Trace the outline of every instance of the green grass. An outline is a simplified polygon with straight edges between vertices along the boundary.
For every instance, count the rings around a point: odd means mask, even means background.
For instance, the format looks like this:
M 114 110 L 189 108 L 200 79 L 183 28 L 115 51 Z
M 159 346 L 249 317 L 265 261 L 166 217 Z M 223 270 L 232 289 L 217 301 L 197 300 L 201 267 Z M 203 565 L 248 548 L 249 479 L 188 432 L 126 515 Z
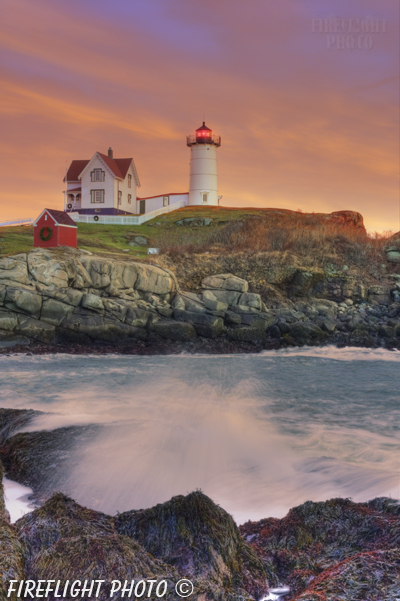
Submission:
M 256 209 L 226 209 L 218 207 L 187 207 L 165 215 L 161 215 L 142 225 L 104 225 L 97 223 L 78 223 L 78 247 L 100 255 L 115 256 L 135 256 L 141 258 L 147 257 L 147 248 L 143 246 L 129 246 L 128 242 L 138 235 L 148 238 L 148 247 L 158 247 L 164 243 L 169 245 L 172 241 L 178 245 L 191 243 L 197 245 L 205 243 L 215 233 L 215 229 L 231 221 L 240 220 L 254 214 L 262 214 L 262 210 Z M 33 226 L 20 226 L 16 227 L 0 227 L 0 256 L 9 256 L 30 251 L 33 247 Z M 210 226 L 204 227 L 185 227 L 174 225 L 177 220 L 192 217 L 209 217 L 213 220 Z

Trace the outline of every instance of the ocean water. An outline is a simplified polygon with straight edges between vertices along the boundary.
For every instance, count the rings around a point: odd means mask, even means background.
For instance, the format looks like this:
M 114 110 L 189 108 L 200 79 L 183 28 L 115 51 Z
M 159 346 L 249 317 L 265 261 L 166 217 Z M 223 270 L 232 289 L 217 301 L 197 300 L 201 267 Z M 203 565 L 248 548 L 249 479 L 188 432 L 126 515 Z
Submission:
M 108 513 L 148 507 L 199 488 L 230 513 L 238 523 L 269 517 L 283 517 L 290 508 L 308 500 L 319 501 L 334 497 L 349 497 L 361 502 L 381 495 L 400 498 L 400 353 L 383 350 L 325 348 L 270 351 L 255 355 L 209 356 L 202 355 L 160 356 L 81 356 L 59 355 L 34 356 L 16 355 L 0 357 L 0 407 L 40 409 L 51 414 L 37 418 L 26 430 L 52 429 L 66 425 L 96 423 L 105 425 L 94 438 L 76 448 L 78 463 L 72 471 L 59 474 L 59 490 L 78 490 L 75 497 L 78 502 Z

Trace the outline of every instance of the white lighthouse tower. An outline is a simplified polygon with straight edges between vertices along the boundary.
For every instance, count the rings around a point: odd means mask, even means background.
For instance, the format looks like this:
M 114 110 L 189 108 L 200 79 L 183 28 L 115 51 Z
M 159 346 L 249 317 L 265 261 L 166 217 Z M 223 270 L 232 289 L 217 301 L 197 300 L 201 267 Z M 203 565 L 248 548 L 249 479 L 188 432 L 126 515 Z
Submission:
M 214 136 L 212 130 L 207 127 L 203 121 L 203 125 L 197 129 L 195 135 L 187 136 L 187 144 L 191 149 L 190 174 L 190 183 L 188 205 L 207 205 L 218 206 L 217 158 L 217 149 L 221 144 L 221 140 L 220 136 Z

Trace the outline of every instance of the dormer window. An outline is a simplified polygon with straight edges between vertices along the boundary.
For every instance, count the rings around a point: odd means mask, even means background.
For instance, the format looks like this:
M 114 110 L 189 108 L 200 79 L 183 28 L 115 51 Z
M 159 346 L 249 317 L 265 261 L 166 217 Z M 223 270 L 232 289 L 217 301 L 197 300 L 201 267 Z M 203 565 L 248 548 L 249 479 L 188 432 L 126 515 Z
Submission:
M 132 175 L 130 174 L 128 174 L 128 187 L 131 188 L 132 186 Z
M 94 182 L 101 182 L 105 181 L 105 172 L 101 169 L 94 169 L 91 173 L 91 181 Z

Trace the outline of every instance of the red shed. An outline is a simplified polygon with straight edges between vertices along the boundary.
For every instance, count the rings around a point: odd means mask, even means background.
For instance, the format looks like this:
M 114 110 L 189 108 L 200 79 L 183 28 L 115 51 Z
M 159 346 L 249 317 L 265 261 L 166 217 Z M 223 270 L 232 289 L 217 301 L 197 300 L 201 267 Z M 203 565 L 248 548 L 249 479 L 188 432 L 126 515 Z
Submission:
M 77 225 L 66 212 L 52 209 L 44 209 L 34 223 L 34 247 L 45 247 L 45 248 L 62 246 L 77 247 Z

